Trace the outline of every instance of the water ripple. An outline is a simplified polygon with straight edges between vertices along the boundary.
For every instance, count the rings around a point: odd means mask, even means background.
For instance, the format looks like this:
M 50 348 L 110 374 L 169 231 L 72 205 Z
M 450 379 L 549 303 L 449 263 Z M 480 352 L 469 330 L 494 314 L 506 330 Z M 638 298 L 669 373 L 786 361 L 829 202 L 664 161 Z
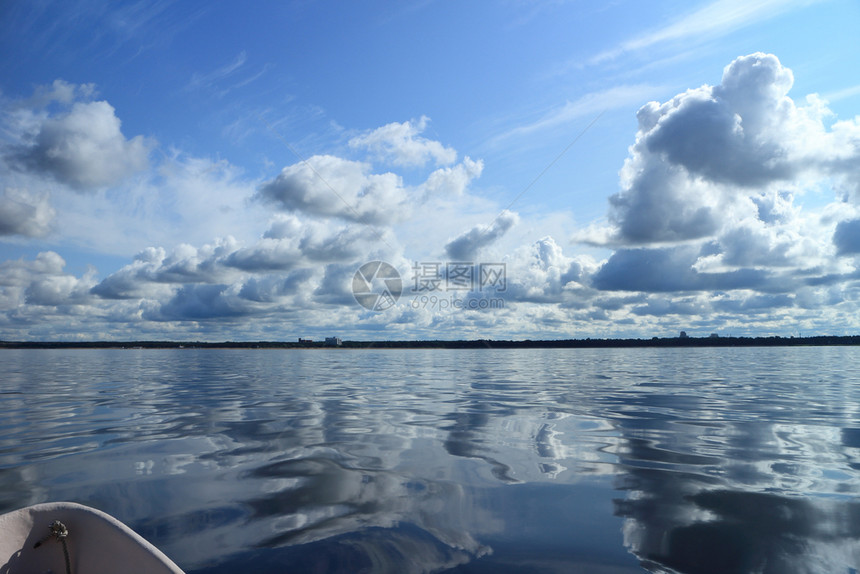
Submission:
M 860 513 L 855 502 L 860 490 L 860 388 L 849 373 L 860 372 L 860 350 L 852 348 L 714 349 L 266 351 L 262 350 L 3 351 L 0 361 L 5 376 L 0 395 L 0 511 L 50 499 L 71 499 L 97 506 L 128 521 L 191 571 L 213 574 L 251 563 L 255 572 L 279 572 L 285 560 L 322 572 L 350 571 L 349 564 L 370 571 L 505 571 L 527 563 L 532 571 L 594 570 L 597 563 L 620 571 L 705 572 L 715 563 L 738 572 L 765 559 L 785 573 L 843 571 L 860 563 Z M 720 557 L 717 546 L 731 549 Z

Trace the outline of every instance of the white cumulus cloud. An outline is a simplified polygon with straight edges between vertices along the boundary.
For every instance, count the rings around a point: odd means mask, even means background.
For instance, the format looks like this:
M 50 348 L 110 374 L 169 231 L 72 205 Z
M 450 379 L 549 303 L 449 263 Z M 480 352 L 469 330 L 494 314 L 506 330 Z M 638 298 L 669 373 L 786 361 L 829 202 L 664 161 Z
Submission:
M 622 249 L 613 254 L 595 281 L 602 288 L 631 290 L 722 289 L 774 285 L 775 277 L 781 277 L 784 290 L 795 284 L 785 270 L 794 269 L 796 278 L 837 272 L 829 261 L 835 253 L 852 254 L 853 236 L 850 223 L 843 221 L 837 229 L 833 218 L 804 213 L 794 200 L 800 194 L 829 189 L 848 206 L 857 200 L 857 176 L 860 163 L 860 127 L 856 120 L 825 124 L 832 115 L 824 101 L 812 94 L 798 104 L 789 95 L 795 76 L 772 54 L 755 53 L 735 59 L 725 68 L 720 84 L 688 90 L 663 103 L 649 102 L 638 111 L 639 130 L 621 172 L 621 191 L 610 197 L 609 227 L 593 226 L 575 238 Z
M 364 134 L 351 139 L 349 143 L 351 148 L 367 149 L 377 158 L 388 161 L 399 166 L 422 166 L 431 161 L 438 165 L 446 165 L 455 162 L 458 154 L 453 148 L 443 146 L 440 142 L 419 136 L 427 127 L 429 120 L 426 116 L 422 116 L 417 122 L 408 121 L 400 123 L 393 122 Z
M 320 155 L 284 168 L 278 176 L 260 186 L 257 197 L 269 202 L 279 208 L 288 211 L 301 212 L 320 217 L 334 217 L 367 224 L 390 224 L 403 218 L 409 210 L 407 194 L 400 177 L 394 173 L 372 174 L 368 164 L 344 159 L 329 155 Z
M 46 119 L 41 125 L 31 145 L 19 150 L 16 160 L 27 170 L 52 176 L 56 180 L 78 190 L 92 190 L 116 184 L 131 175 L 147 168 L 151 143 L 141 135 L 128 140 L 121 132 L 121 123 L 112 106 L 106 101 L 76 102 L 67 113 Z

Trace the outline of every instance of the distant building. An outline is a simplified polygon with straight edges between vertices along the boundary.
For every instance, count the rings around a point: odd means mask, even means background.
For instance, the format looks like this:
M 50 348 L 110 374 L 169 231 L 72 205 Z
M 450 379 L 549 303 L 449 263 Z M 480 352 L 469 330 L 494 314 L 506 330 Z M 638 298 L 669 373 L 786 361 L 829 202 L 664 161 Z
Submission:
M 686 339 L 688 336 L 686 332 L 687 331 L 680 331 L 680 335 L 679 338 L 684 339 Z
M 299 337 L 298 340 L 299 343 L 313 343 L 313 339 L 311 338 L 305 338 Z
M 326 337 L 325 340 L 325 345 L 328 346 L 341 346 L 342 342 L 341 338 L 337 337 Z
M 719 335 L 716 333 L 711 333 L 708 337 L 714 339 L 719 338 Z

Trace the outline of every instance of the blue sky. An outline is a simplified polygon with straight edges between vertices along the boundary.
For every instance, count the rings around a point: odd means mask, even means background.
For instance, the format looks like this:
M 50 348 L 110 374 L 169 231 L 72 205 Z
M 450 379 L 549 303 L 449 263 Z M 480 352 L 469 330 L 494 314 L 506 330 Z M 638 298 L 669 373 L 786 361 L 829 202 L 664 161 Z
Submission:
M 857 333 L 860 267 L 860 51 L 855 43 L 860 7 L 854 0 L 673 1 L 619 2 L 363 2 L 4 2 L 0 14 L 0 340 L 148 339 L 253 340 L 339 335 L 350 339 L 562 338 L 697 335 L 799 335 Z M 400 275 L 400 291 L 385 277 L 355 276 L 362 264 L 382 260 Z M 353 297 L 356 287 L 381 296 L 375 309 L 366 309 Z

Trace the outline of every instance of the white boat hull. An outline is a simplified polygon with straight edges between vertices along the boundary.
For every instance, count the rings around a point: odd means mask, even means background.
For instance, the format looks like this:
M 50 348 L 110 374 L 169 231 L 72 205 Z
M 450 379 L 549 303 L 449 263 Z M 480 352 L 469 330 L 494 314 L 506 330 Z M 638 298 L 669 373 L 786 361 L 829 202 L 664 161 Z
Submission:
M 58 519 L 67 528 L 68 534 L 65 539 L 71 574 L 113 574 L 120 572 L 127 574 L 183 574 L 182 570 L 159 550 L 120 521 L 101 511 L 75 503 L 59 502 L 34 505 L 0 516 L 0 574 L 48 573 L 64 574 L 67 570 L 63 543 L 51 535 L 51 524 Z

